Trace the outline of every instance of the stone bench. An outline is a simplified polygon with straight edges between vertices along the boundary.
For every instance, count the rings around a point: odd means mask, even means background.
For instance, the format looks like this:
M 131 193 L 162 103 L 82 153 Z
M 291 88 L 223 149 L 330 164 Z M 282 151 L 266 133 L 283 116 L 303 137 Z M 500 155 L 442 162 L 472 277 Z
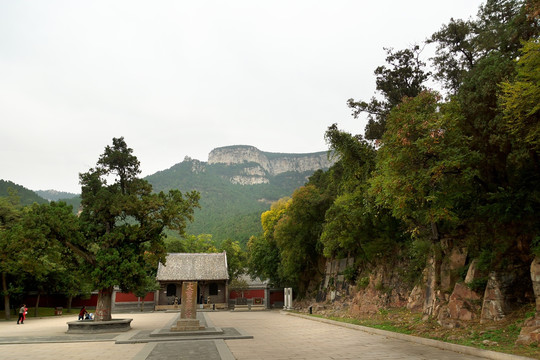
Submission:
M 247 305 L 235 305 L 234 307 L 234 311 L 256 311 L 265 310 L 265 306 L 263 305 L 253 305 L 249 304 Z
M 133 319 L 111 319 L 113 320 L 105 321 L 83 320 L 67 322 L 68 326 L 67 333 L 99 333 L 122 332 L 129 331 L 131 328 L 130 324 Z

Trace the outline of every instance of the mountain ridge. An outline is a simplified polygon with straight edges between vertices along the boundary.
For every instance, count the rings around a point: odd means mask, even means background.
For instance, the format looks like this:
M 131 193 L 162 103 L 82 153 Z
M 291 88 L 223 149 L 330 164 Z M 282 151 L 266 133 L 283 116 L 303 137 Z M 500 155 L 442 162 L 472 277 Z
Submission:
M 201 209 L 196 209 L 193 223 L 188 224 L 187 230 L 188 234 L 210 234 L 218 243 L 228 238 L 245 244 L 251 236 L 261 232 L 260 217 L 263 212 L 269 210 L 272 203 L 284 197 L 291 196 L 294 190 L 303 185 L 316 170 L 329 168 L 334 162 L 326 151 L 300 154 L 262 152 L 255 147 L 247 145 L 232 145 L 213 149 L 210 153 L 208 162 L 192 159 L 186 155 L 183 161 L 174 165 L 169 168 L 144 177 L 152 186 L 155 192 L 177 189 L 185 193 L 192 190 L 200 191 L 201 197 Z M 73 206 L 75 212 L 80 208 L 80 195 L 52 190 L 26 191 L 37 196 L 26 201 L 25 206 L 32 202 L 63 201 Z M 22 185 L 17 190 L 25 189 Z

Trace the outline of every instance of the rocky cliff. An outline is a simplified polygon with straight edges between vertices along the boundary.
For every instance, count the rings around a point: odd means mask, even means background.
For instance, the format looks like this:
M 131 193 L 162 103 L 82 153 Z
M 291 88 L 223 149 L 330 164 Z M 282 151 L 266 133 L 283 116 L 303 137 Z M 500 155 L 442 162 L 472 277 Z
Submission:
M 274 176 L 282 173 L 291 171 L 298 172 L 312 171 L 320 169 L 328 169 L 334 162 L 328 158 L 328 152 L 323 152 L 300 154 L 270 153 L 261 151 L 252 146 L 228 146 L 214 149 L 209 153 L 208 164 L 214 164 L 221 163 L 230 165 L 233 164 L 254 163 L 259 164 L 262 169 L 270 175 Z
M 236 164 L 245 164 L 241 171 L 230 179 L 231 183 L 246 185 L 260 184 L 269 183 L 269 176 L 274 176 L 288 172 L 295 172 L 299 173 L 308 172 L 312 172 L 319 169 L 327 169 L 335 162 L 328 156 L 328 152 L 323 152 L 300 154 L 270 153 L 261 151 L 253 146 L 237 145 L 217 148 L 211 151 L 208 158 L 208 165 L 219 164 L 233 165 Z

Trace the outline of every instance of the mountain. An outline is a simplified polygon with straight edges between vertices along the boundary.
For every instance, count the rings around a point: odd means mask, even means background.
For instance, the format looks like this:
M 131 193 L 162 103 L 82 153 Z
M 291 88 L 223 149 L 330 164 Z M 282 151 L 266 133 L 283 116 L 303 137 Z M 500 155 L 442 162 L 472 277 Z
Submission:
M 79 196 L 79 194 L 70 193 L 68 192 L 64 192 L 53 190 L 36 190 L 35 193 L 39 195 L 41 197 L 48 200 L 49 201 L 56 201 L 70 199 L 75 198 Z
M 39 196 L 37 193 L 22 186 L 14 183 L 10 181 L 0 179 L 0 197 L 8 197 L 13 190 L 19 198 L 21 205 L 30 205 L 34 203 L 43 204 L 48 202 L 47 200 Z
M 304 184 L 317 169 L 328 169 L 333 163 L 326 152 L 299 154 L 292 154 L 264 152 L 252 146 L 237 145 L 217 148 L 211 151 L 208 157 L 208 163 L 187 157 L 181 162 L 167 169 L 145 177 L 156 192 L 177 189 L 183 192 L 198 190 L 201 196 L 200 202 L 201 208 L 195 210 L 195 222 L 188 224 L 187 234 L 211 234 L 214 240 L 220 242 L 229 238 L 245 245 L 251 236 L 261 233 L 260 215 L 265 211 L 269 210 L 272 203 L 283 197 L 292 195 L 293 191 Z M 23 205 L 53 201 L 63 201 L 72 206 L 75 214 L 80 208 L 80 195 L 52 190 L 40 190 L 35 192 L 8 181 L 0 180 L 0 196 L 8 196 L 8 188 L 15 189 Z
M 183 192 L 198 190 L 201 195 L 200 204 L 202 208 L 195 210 L 195 221 L 188 225 L 187 232 L 191 234 L 210 234 L 218 242 L 230 238 L 245 245 L 251 235 L 255 235 L 261 232 L 260 217 L 263 212 L 269 210 L 271 203 L 285 196 L 290 196 L 295 189 L 305 184 L 309 176 L 319 169 L 327 169 L 334 163 L 329 158 L 327 152 L 300 154 L 289 154 L 264 152 L 254 147 L 241 145 L 216 148 L 210 152 L 207 163 L 187 157 L 181 162 L 168 169 L 156 173 L 145 178 L 153 187 L 154 191 L 167 191 L 171 189 L 178 189 Z

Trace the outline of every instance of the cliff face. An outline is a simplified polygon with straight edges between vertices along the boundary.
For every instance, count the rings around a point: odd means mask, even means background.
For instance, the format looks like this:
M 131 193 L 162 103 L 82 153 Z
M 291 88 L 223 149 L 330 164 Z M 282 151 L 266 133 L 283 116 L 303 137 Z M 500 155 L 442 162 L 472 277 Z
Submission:
M 246 185 L 269 183 L 268 177 L 277 175 L 288 172 L 311 172 L 320 169 L 328 169 L 335 162 L 328 158 L 327 152 L 322 152 L 302 154 L 287 154 L 263 152 L 252 146 L 229 146 L 214 149 L 210 152 L 208 160 L 208 165 L 217 164 L 225 164 L 229 165 L 238 164 L 251 164 L 240 171 L 242 172 L 230 178 L 231 183 Z
M 291 171 L 298 172 L 312 171 L 320 169 L 327 169 L 334 163 L 328 157 L 327 152 L 322 152 L 303 154 L 287 154 L 263 152 L 252 146 L 229 146 L 214 149 L 209 153 L 208 164 L 218 164 L 216 163 L 231 164 L 255 163 L 260 165 L 263 170 L 269 175 L 275 176 L 282 173 Z

